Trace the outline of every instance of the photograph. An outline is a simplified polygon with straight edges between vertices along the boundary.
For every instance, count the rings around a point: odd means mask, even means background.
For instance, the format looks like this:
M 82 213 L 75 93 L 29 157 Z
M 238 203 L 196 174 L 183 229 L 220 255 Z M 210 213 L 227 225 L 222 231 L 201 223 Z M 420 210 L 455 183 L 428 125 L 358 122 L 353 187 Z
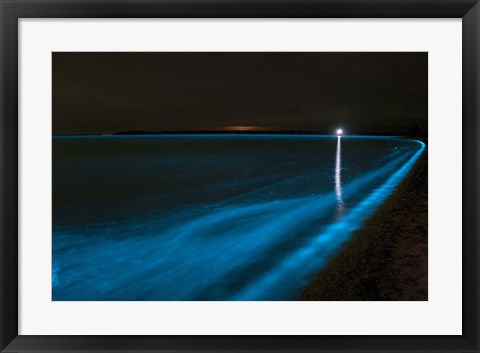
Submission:
M 428 301 L 428 52 L 53 52 L 52 59 L 52 228 L 51 281 L 52 301 Z

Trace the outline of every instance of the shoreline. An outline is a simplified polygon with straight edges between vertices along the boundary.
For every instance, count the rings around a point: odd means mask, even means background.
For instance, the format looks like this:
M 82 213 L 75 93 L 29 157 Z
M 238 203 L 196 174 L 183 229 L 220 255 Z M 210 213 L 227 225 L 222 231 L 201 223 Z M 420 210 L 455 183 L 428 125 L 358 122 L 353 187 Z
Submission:
M 307 131 L 297 130 L 278 130 L 274 131 L 270 130 L 250 130 L 246 131 L 234 130 L 166 130 L 157 132 L 135 131 L 104 132 L 92 133 L 62 134 L 52 134 L 52 137 L 64 137 L 115 136 L 135 136 L 180 135 L 304 135 L 337 136 L 339 135 L 328 130 Z M 341 135 L 343 137 L 391 137 L 400 138 L 413 139 L 416 137 L 407 133 L 394 134 L 387 132 L 368 133 L 359 131 L 354 132 L 356 133 Z
M 331 261 L 322 269 L 313 275 L 306 287 L 297 294 L 297 300 L 316 301 L 400 301 L 404 300 L 415 301 L 424 301 L 428 299 L 428 146 L 409 173 L 393 193 L 364 224 L 362 228 L 356 231 L 349 242 L 338 252 L 334 254 Z

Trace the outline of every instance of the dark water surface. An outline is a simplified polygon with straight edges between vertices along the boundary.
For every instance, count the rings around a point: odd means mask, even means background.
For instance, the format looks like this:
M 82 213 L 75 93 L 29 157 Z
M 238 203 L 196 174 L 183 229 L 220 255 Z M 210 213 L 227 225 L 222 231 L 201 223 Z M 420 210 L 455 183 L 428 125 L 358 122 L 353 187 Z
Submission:
M 424 149 L 423 142 L 390 138 L 370 138 L 287 135 L 148 135 L 141 136 L 53 137 L 53 241 L 52 286 L 53 300 L 289 300 L 304 286 L 313 272 L 319 270 L 352 234 L 391 193 L 410 169 Z

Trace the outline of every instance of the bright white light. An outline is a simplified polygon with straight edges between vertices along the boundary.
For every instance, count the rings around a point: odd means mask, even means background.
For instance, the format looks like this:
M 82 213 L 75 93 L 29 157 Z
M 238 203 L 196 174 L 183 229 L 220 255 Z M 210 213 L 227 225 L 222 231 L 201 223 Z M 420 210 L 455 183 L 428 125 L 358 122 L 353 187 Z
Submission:
M 337 132 L 337 135 L 342 135 L 343 131 L 342 129 L 339 129 L 335 132 Z

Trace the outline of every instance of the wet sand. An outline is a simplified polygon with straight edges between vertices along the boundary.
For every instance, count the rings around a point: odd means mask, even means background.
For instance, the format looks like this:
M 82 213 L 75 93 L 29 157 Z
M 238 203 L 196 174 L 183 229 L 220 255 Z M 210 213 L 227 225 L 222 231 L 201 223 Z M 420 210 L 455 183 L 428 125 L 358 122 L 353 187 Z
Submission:
M 416 301 L 428 300 L 428 154 L 426 149 L 410 173 L 398 188 L 353 237 L 351 241 L 341 250 L 323 270 L 314 275 L 309 284 L 297 297 L 301 300 L 328 301 Z

